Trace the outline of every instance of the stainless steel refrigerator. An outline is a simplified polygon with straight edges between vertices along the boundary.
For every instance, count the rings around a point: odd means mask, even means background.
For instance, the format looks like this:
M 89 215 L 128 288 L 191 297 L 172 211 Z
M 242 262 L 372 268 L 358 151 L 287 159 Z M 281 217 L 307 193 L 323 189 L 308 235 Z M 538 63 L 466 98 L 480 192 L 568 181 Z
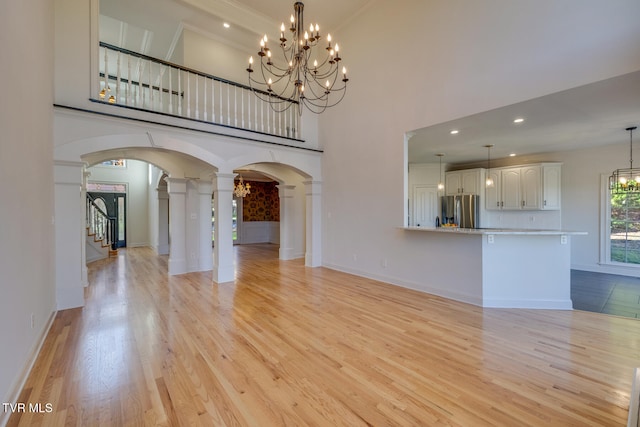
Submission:
M 441 196 L 441 224 L 454 224 L 462 228 L 479 228 L 479 198 L 477 195 L 465 194 L 460 195 L 448 196 Z

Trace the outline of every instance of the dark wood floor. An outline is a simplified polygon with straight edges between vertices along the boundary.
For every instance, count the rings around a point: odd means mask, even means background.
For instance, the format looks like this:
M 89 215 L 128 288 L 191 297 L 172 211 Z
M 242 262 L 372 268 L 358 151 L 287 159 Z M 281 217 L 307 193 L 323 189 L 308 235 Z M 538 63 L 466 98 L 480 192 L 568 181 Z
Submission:
M 572 270 L 571 275 L 571 295 L 574 309 L 640 319 L 640 278 L 582 271 Z

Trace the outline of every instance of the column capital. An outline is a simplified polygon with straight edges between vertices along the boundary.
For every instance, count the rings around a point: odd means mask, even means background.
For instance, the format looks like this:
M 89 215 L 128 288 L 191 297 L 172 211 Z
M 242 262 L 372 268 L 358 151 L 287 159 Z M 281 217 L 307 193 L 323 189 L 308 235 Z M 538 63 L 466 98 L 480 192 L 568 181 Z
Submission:
M 293 185 L 288 185 L 280 184 L 275 186 L 278 188 L 280 198 L 286 197 L 290 198 L 294 196 L 294 191 L 296 187 Z
M 218 191 L 229 192 L 233 191 L 234 185 L 234 179 L 236 174 L 230 173 L 232 174 L 226 173 L 216 173 L 213 179 L 212 183 L 214 191 Z
M 308 181 L 304 181 L 303 183 L 305 186 L 305 191 L 306 195 L 317 195 L 321 194 L 322 185 L 322 181 L 316 181 L 310 180 Z
M 198 194 L 203 195 L 207 195 L 211 196 L 213 193 L 213 183 L 210 181 L 199 181 L 197 185 L 197 188 Z
M 170 194 L 186 193 L 187 187 L 187 183 L 188 179 L 182 178 L 172 178 L 170 177 L 166 179 L 167 183 L 167 192 Z

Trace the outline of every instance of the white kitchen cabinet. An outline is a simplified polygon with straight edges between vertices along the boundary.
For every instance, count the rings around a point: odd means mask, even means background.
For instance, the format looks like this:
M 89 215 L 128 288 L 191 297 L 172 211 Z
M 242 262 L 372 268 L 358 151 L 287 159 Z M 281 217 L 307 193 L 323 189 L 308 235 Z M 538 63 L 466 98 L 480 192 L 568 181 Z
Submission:
M 521 197 L 521 191 L 520 168 L 509 168 L 501 170 L 501 208 L 507 210 L 520 209 Z
M 541 208 L 544 210 L 560 210 L 561 206 L 561 164 L 542 164 L 542 171 L 543 182 L 542 195 L 542 204 Z
M 520 168 L 521 209 L 526 210 L 539 210 L 542 205 L 541 193 L 542 195 L 541 166 L 539 165 L 534 165 L 530 166 L 524 166 Z
M 483 171 L 480 167 L 475 169 L 463 170 L 459 171 L 447 172 L 445 175 L 445 195 L 470 194 L 481 194 L 481 188 Z
M 493 185 L 489 186 L 485 186 L 484 192 L 485 198 L 485 208 L 488 210 L 500 210 L 502 198 L 501 193 L 501 171 L 498 169 L 491 169 L 486 172 L 486 179 L 492 179 Z
M 485 188 L 485 209 L 490 210 L 560 210 L 561 164 L 551 163 L 539 164 L 527 165 L 492 169 L 486 173 L 494 180 L 494 186 Z

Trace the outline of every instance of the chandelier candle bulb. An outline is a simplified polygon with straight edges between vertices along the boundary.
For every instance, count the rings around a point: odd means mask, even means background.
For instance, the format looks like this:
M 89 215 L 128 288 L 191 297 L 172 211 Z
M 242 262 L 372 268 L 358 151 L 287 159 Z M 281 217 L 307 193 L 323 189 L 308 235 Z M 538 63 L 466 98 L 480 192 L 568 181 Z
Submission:
M 342 81 L 338 77 L 341 70 L 337 63 L 342 60 L 338 43 L 333 48 L 331 35 L 327 33 L 327 44 L 324 49 L 319 45 L 320 35 L 320 27 L 318 23 L 307 24 L 308 31 L 305 30 L 303 14 L 304 7 L 303 2 L 294 2 L 294 13 L 289 20 L 292 39 L 289 43 L 285 37 L 285 27 L 283 22 L 279 27 L 280 37 L 279 50 L 273 47 L 269 48 L 267 34 L 260 41 L 258 72 L 253 74 L 253 63 L 247 68 L 250 86 L 255 96 L 268 103 L 272 111 L 283 112 L 296 104 L 300 116 L 305 107 L 313 113 L 320 114 L 329 107 L 337 105 L 345 95 L 347 82 L 346 69 L 342 67 L 343 75 Z M 323 81 L 330 82 L 326 85 Z

